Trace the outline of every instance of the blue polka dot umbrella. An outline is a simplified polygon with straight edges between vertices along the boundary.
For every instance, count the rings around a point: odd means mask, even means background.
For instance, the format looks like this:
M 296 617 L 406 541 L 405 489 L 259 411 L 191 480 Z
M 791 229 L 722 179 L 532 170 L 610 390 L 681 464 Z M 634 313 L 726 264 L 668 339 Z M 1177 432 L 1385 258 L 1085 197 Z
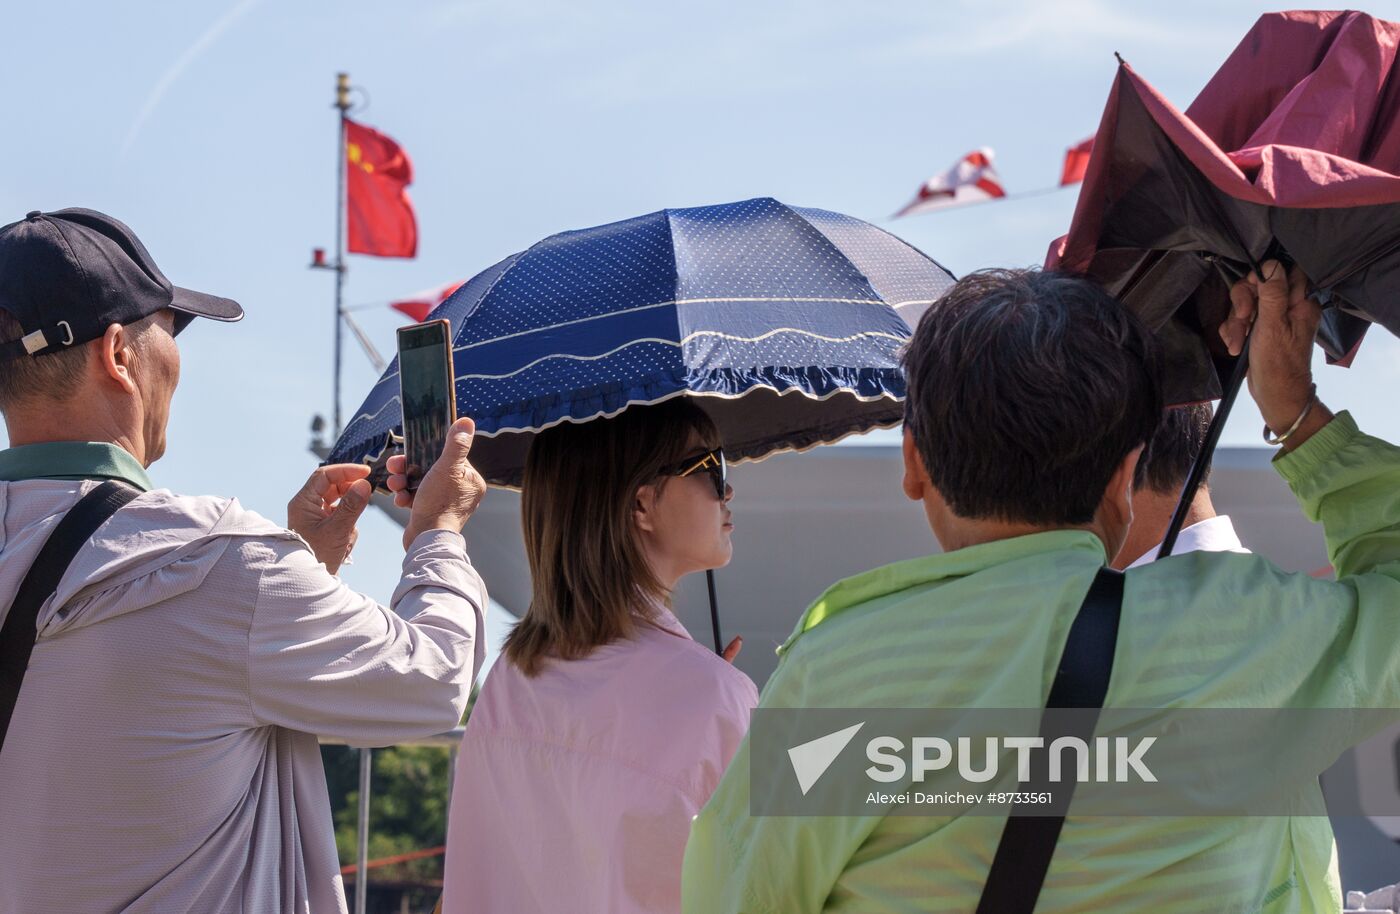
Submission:
M 519 486 L 531 436 L 550 426 L 614 415 L 629 407 L 689 395 L 715 419 L 729 460 L 738 462 L 817 445 L 900 421 L 905 388 L 897 353 L 919 317 L 954 281 L 949 272 L 931 258 L 874 225 L 840 214 L 760 198 L 730 204 L 665 210 L 597 227 L 555 234 L 475 275 L 429 316 L 451 320 L 458 410 L 477 423 L 472 462 L 492 485 Z M 333 462 L 375 461 L 401 429 L 397 359 L 370 392 L 329 456 Z

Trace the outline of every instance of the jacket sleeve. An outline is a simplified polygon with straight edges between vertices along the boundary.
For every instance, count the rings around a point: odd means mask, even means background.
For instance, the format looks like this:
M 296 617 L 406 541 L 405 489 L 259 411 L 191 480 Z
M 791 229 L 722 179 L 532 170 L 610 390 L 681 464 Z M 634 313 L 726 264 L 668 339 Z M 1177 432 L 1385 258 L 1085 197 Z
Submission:
M 342 739 L 356 746 L 375 746 L 446 731 L 458 725 L 467 703 L 473 678 L 485 655 L 482 635 L 487 596 L 483 582 L 469 562 L 461 535 L 444 531 L 427 531 L 414 540 L 403 562 L 403 575 L 388 607 L 353 591 L 327 572 L 300 540 L 257 539 L 242 546 L 243 560 L 258 571 L 257 597 L 249 632 L 248 676 L 253 718 L 259 722 Z
M 1314 693 L 1306 703 L 1315 707 L 1400 707 L 1400 448 L 1361 433 L 1348 413 L 1342 413 L 1296 450 L 1277 459 L 1274 466 L 1292 488 L 1307 517 L 1323 524 L 1329 556 L 1338 580 L 1331 582 L 1298 576 L 1298 610 L 1293 616 L 1297 636 L 1327 649 L 1318 656 L 1319 670 L 1303 688 Z

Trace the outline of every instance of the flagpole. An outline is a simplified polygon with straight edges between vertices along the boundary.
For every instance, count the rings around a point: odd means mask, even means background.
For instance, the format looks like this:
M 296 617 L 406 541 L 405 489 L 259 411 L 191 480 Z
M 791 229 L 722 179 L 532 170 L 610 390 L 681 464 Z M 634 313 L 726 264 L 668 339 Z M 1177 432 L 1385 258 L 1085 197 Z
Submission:
M 333 411 L 335 438 L 338 439 L 343 429 L 341 404 L 343 286 L 346 269 L 344 261 L 344 251 L 346 195 L 346 113 L 350 107 L 349 96 L 350 86 L 348 72 L 337 73 L 336 101 L 334 106 L 339 110 L 337 152 L 337 197 L 336 214 L 335 301 Z
M 335 106 L 338 112 L 336 238 L 334 269 L 335 273 L 335 301 L 333 409 L 335 436 L 337 440 L 343 430 L 341 404 L 342 339 L 345 320 L 343 293 L 346 269 L 345 260 L 346 168 L 347 155 L 346 140 L 350 87 L 348 73 L 340 72 L 337 77 Z M 371 749 L 359 749 L 359 787 L 357 817 L 357 834 L 354 914 L 364 914 L 367 908 L 368 871 L 367 865 L 372 761 Z

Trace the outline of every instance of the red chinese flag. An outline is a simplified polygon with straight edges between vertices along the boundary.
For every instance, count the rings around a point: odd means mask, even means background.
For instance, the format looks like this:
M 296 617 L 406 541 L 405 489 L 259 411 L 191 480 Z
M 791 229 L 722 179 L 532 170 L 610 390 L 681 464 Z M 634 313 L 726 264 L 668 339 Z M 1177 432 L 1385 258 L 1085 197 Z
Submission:
M 373 129 L 346 118 L 346 152 L 348 239 L 348 252 L 388 257 L 415 257 L 417 233 L 415 215 L 405 187 L 412 182 L 412 165 L 405 151 L 391 138 Z
M 1092 136 L 1067 150 L 1063 165 L 1060 186 L 1065 186 L 1081 182 L 1084 178 L 1094 143 L 1094 137 Z

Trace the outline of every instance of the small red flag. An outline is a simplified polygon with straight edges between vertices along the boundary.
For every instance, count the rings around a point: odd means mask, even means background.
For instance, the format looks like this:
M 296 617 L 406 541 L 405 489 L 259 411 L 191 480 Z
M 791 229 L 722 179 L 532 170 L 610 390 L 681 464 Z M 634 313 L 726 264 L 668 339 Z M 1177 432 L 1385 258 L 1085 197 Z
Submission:
M 1060 186 L 1065 186 L 1081 182 L 1084 178 L 1091 155 L 1094 143 L 1094 137 L 1092 136 L 1067 150 L 1063 165 Z
M 412 182 L 412 164 L 400 145 L 383 133 L 345 118 L 346 140 L 345 144 L 347 183 L 348 251 L 352 253 L 411 258 L 416 255 L 417 230 L 414 212 L 405 188 Z
M 464 281 L 458 281 L 416 293 L 404 299 L 393 301 L 389 306 L 411 318 L 415 322 L 423 322 L 432 311 L 463 285 Z

